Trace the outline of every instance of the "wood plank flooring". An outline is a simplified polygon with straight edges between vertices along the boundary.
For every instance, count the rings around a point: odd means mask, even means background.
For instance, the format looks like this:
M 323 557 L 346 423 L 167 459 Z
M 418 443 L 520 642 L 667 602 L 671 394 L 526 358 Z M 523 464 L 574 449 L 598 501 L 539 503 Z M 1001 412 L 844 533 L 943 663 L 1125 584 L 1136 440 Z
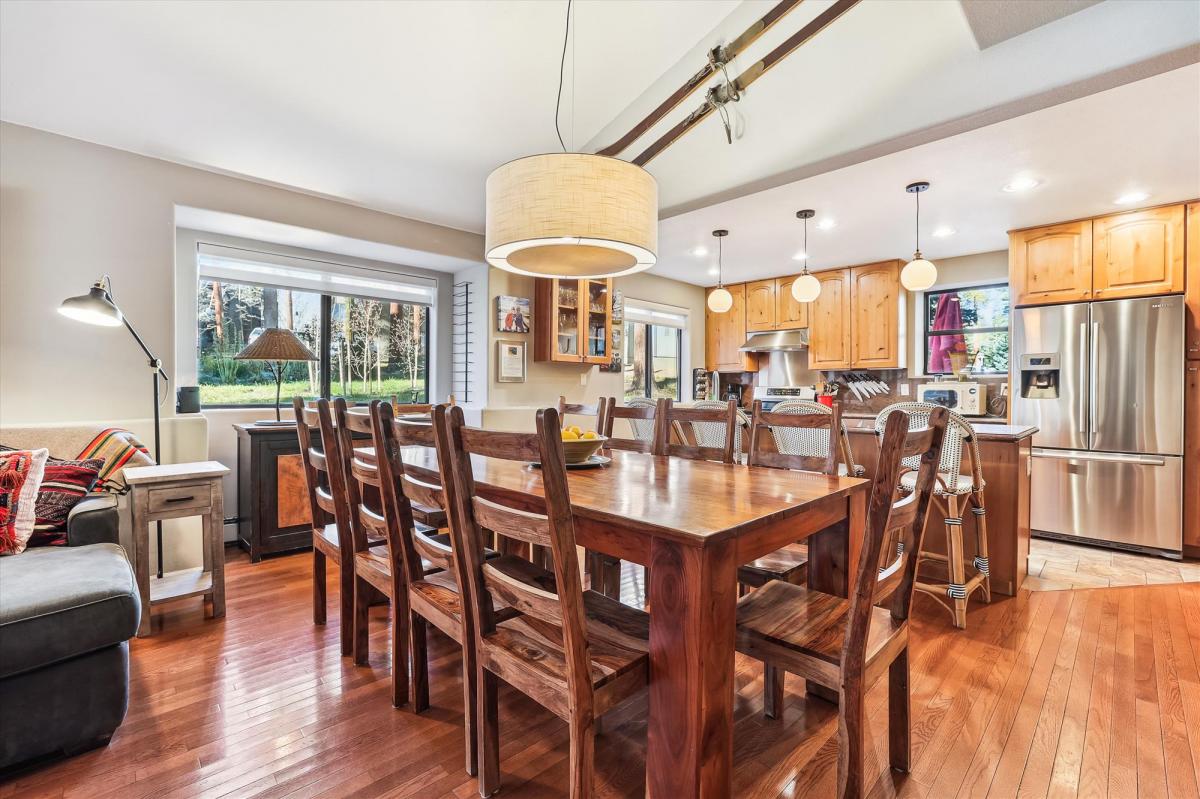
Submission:
M 254 564 L 231 550 L 227 575 L 228 615 L 223 621 L 204 620 L 195 600 L 167 606 L 155 637 L 132 642 L 131 709 L 109 747 L 14 774 L 0 784 L 0 797 L 113 799 L 209 797 L 474 797 L 476 784 L 462 770 L 458 648 L 437 634 L 432 640 L 431 710 L 419 716 L 390 707 L 385 608 L 374 608 L 371 665 L 359 668 L 339 656 L 336 624 L 318 628 L 311 623 L 311 556 L 295 555 Z M 1030 593 L 972 607 L 966 632 L 954 631 L 945 610 L 918 594 L 913 634 L 912 697 L 914 768 L 909 776 L 886 772 L 886 689 L 883 681 L 870 690 L 868 706 L 875 797 L 1200 797 L 1200 583 Z M 834 797 L 837 721 L 832 707 L 804 697 L 800 680 L 788 676 L 785 716 L 776 722 L 763 719 L 761 669 L 749 660 L 738 659 L 735 712 L 735 795 L 747 797 Z M 516 691 L 501 693 L 503 797 L 565 796 L 567 745 L 565 725 Z M 596 746 L 601 797 L 641 796 L 646 728 L 644 706 L 637 700 L 609 717 Z M 640 570 L 627 569 L 622 582 L 631 599 L 642 589 Z M 331 603 L 338 592 L 333 568 L 328 585 Z

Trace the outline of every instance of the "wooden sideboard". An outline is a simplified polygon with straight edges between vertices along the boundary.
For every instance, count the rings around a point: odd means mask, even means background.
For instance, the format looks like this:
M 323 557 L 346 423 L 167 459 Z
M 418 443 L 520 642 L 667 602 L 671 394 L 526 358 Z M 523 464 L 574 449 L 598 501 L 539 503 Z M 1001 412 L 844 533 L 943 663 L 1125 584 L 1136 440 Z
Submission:
M 260 426 L 253 424 L 234 424 L 237 435 L 237 488 L 238 544 L 250 553 L 252 562 L 257 562 L 264 556 L 312 547 L 311 516 L 297 434 L 294 424 L 286 426 Z

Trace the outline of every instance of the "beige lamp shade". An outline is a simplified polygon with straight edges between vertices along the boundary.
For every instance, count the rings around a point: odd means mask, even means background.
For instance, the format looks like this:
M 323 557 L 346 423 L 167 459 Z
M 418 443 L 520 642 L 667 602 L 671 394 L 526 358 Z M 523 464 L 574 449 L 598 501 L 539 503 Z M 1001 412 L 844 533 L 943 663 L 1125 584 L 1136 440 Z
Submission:
M 619 159 L 582 153 L 554 153 L 527 157 L 504 164 L 491 173 L 486 184 L 486 258 L 491 265 L 507 271 L 537 277 L 599 278 L 625 275 L 649 269 L 656 262 L 658 211 L 657 183 L 643 168 Z
M 318 357 L 289 329 L 267 328 L 257 337 L 233 357 L 239 360 L 294 361 L 316 361 Z

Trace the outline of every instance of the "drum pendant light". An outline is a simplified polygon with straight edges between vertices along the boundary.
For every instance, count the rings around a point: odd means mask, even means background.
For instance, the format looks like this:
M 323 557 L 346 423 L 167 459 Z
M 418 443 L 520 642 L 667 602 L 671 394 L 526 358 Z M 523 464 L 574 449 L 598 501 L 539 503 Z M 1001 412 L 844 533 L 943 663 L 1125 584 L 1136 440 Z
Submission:
M 485 257 L 491 265 L 510 272 L 537 277 L 600 278 L 632 274 L 652 267 L 656 263 L 658 212 L 657 182 L 641 167 L 615 158 L 585 153 L 568 152 L 559 133 L 564 152 L 535 155 L 508 162 L 494 170 L 486 181 Z M 571 2 L 567 6 L 567 32 L 571 32 Z M 562 62 L 564 63 L 568 39 L 564 34 Z M 562 92 L 562 66 L 560 62 L 559 98 Z M 558 131 L 558 110 L 556 106 L 555 126 Z
M 793 298 L 798 302 L 811 303 L 819 297 L 821 290 L 821 284 L 814 276 L 809 273 L 807 265 L 808 256 L 807 233 L 807 221 L 815 216 L 815 211 L 810 208 L 796 212 L 796 217 L 804 221 L 803 271 L 792 284 L 791 290 Z
M 724 237 L 728 235 L 729 230 L 720 229 L 712 231 L 712 236 L 717 237 L 718 247 L 718 287 L 709 294 L 707 300 L 707 306 L 713 313 L 726 313 L 732 308 L 733 298 L 730 292 L 723 287 L 723 257 L 722 242 Z
M 904 288 L 911 291 L 921 291 L 933 286 L 937 279 L 937 269 L 933 263 L 923 258 L 919 248 L 919 195 L 930 188 L 930 183 L 922 181 L 909 184 L 906 188 L 906 192 L 914 194 L 916 201 L 916 247 L 913 259 L 904 266 L 900 275 L 900 281 Z

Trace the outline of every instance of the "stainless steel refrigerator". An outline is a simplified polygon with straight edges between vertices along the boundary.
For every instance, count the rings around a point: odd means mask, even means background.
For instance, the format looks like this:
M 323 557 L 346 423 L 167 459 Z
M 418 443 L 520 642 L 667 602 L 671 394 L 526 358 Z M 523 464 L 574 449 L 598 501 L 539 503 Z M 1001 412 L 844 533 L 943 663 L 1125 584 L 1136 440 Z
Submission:
M 1182 295 L 1024 308 L 1013 311 L 1013 423 L 1036 425 L 1031 462 L 1031 526 L 1035 533 L 1082 539 L 1178 556 L 1182 547 L 1184 323 Z

